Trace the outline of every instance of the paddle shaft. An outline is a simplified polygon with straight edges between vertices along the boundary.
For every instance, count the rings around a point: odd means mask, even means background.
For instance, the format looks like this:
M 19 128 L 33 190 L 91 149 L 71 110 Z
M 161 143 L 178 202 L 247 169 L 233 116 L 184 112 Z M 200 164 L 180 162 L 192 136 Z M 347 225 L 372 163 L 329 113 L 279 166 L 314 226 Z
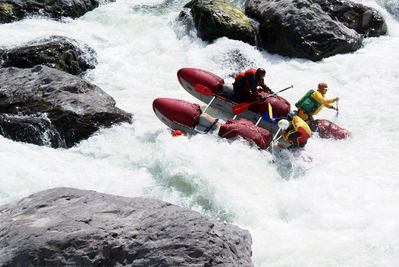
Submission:
M 275 95 L 282 92 L 287 90 L 294 87 L 293 86 L 292 84 L 291 86 L 290 86 L 279 91 L 269 95 L 268 97 L 273 96 L 271 95 Z
M 337 113 L 336 111 L 336 116 L 337 118 L 339 114 L 338 107 L 338 101 L 336 101 L 336 109 Z
M 290 86 L 279 91 L 275 93 L 271 94 L 264 99 L 259 99 L 250 103 L 241 103 L 236 105 L 232 107 L 232 111 L 234 115 L 240 114 L 241 113 L 245 111 L 252 105 L 260 101 L 262 101 L 273 95 L 275 95 L 279 93 L 289 89 L 293 87 L 293 85 Z
M 206 111 L 215 99 L 216 97 L 216 95 L 214 95 L 212 99 L 208 104 L 206 107 L 203 111 L 204 114 Z

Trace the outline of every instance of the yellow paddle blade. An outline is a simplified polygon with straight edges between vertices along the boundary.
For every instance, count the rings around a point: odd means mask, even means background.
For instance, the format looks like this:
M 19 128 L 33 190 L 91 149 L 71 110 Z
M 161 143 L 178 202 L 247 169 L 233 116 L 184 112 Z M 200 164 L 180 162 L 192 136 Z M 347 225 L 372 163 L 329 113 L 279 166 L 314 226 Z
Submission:
M 268 103 L 268 111 L 271 122 L 273 120 L 272 107 L 270 103 Z

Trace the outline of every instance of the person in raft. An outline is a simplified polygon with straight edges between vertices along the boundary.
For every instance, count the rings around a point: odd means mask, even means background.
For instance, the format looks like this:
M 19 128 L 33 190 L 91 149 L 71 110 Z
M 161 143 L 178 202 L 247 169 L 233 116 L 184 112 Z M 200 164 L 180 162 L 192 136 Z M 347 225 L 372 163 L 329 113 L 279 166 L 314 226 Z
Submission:
M 314 120 L 313 116 L 319 113 L 324 106 L 328 108 L 333 109 L 338 111 L 339 110 L 330 104 L 338 101 L 339 97 L 332 99 L 325 99 L 325 95 L 328 89 L 327 83 L 322 82 L 318 84 L 318 91 L 310 90 L 294 105 L 298 108 L 298 116 L 302 118 L 306 122 L 310 125 L 313 120 Z
M 307 141 L 311 136 L 311 131 L 309 125 L 294 112 L 289 112 L 287 117 L 278 121 L 278 125 L 282 130 L 282 136 L 285 141 L 291 144 L 288 148 L 289 149 L 303 148 L 306 145 Z
M 244 72 L 240 73 L 235 77 L 235 81 L 233 85 L 234 92 L 232 100 L 237 103 L 256 100 L 259 96 L 258 91 L 258 86 L 262 87 L 262 89 L 269 93 L 273 94 L 274 93 L 264 82 L 264 78 L 267 72 L 262 68 L 255 69 L 251 68 Z

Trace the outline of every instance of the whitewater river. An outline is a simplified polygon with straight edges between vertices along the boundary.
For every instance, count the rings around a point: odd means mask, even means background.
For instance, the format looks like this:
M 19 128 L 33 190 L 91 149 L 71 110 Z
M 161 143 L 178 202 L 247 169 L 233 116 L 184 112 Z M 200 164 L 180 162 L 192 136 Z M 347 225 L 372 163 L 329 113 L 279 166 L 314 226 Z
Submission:
M 146 197 L 164 200 L 234 224 L 250 231 L 253 241 L 253 262 L 258 266 L 399 266 L 399 19 L 392 16 L 386 9 L 399 9 L 397 1 L 368 0 L 358 1 L 379 10 L 387 21 L 389 34 L 383 37 L 366 39 L 362 48 L 354 53 L 335 56 L 316 62 L 300 59 L 289 59 L 257 50 L 248 44 L 223 38 L 209 44 L 197 39 L 194 32 L 187 33 L 175 20 L 186 1 L 118 0 L 114 3 L 106 4 L 78 19 L 58 22 L 42 18 L 32 18 L 10 24 L 0 25 L 0 47 L 10 47 L 55 34 L 73 38 L 92 47 L 97 53 L 98 65 L 85 76 L 87 80 L 99 86 L 116 100 L 118 107 L 134 114 L 134 123 L 101 130 L 89 139 L 70 149 L 56 149 L 15 142 L 0 136 L 0 204 L 5 204 L 42 190 L 62 186 L 85 189 L 131 197 Z M 315 89 L 319 82 L 326 82 L 329 86 L 327 97 L 340 97 L 339 117 L 334 110 L 325 109 L 318 116 L 332 121 L 352 132 L 353 139 L 339 141 L 311 138 L 305 152 L 313 161 L 295 160 L 291 170 L 286 171 L 273 162 L 270 153 L 252 148 L 241 142 L 229 142 L 216 136 L 172 137 L 167 127 L 158 120 L 152 109 L 152 101 L 158 97 L 178 98 L 205 105 L 187 93 L 178 83 L 176 72 L 183 67 L 194 67 L 208 70 L 231 82 L 233 75 L 249 67 L 264 67 L 267 71 L 266 84 L 276 91 L 293 84 L 293 88 L 280 94 L 293 104 L 309 89 Z M 247 59 L 247 65 L 239 65 L 234 57 L 238 54 Z M 226 115 L 209 108 L 209 113 L 224 120 Z M 244 6 L 242 1 L 234 3 Z

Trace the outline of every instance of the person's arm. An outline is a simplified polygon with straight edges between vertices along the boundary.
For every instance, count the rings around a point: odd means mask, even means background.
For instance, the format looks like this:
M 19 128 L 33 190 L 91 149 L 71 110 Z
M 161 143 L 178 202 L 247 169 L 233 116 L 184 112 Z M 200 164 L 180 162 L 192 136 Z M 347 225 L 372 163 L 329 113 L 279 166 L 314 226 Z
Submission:
M 257 85 L 256 78 L 253 76 L 248 76 L 248 78 L 247 78 L 249 82 L 250 86 L 250 92 L 253 94 L 255 94 L 257 90 Z
M 267 92 L 271 94 L 275 93 L 263 82 L 265 81 L 262 81 L 260 86 Z
M 323 95 L 320 92 L 316 91 L 312 94 L 312 96 L 316 101 L 325 106 L 329 108 L 333 108 L 333 106 L 331 104 L 335 102 L 335 101 L 339 99 L 338 97 L 334 99 L 325 99 Z

